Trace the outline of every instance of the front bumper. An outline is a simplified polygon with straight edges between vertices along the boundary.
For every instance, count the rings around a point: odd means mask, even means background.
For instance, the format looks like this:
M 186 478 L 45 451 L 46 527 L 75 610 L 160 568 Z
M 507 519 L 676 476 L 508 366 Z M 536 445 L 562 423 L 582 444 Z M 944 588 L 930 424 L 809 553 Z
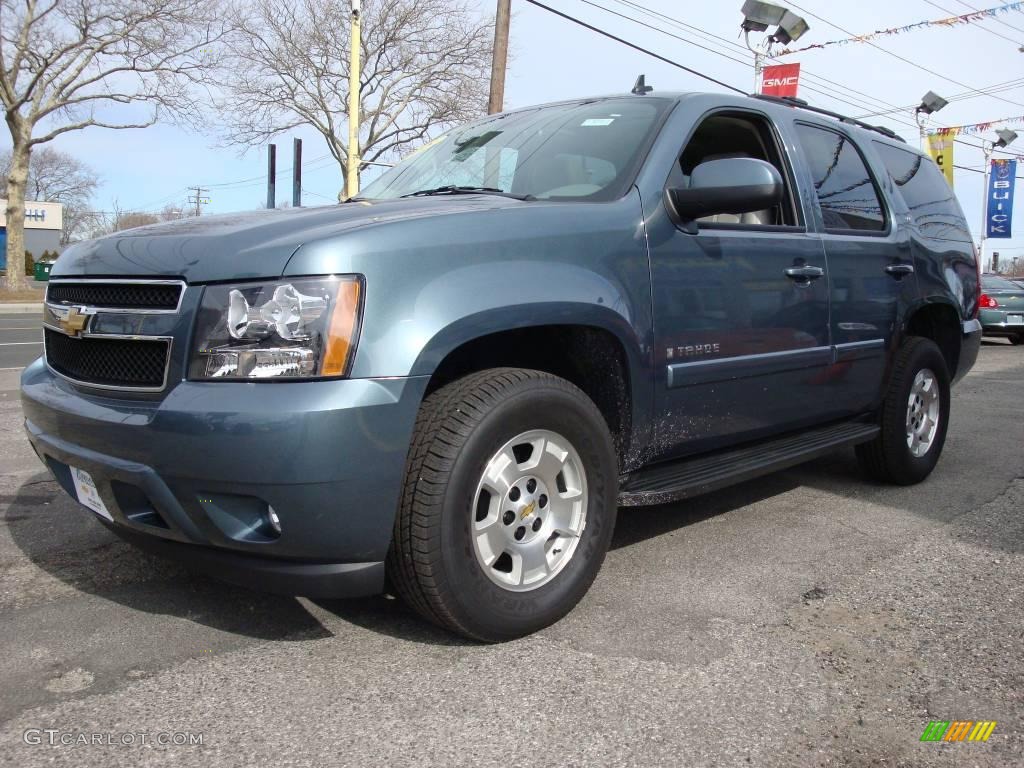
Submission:
M 34 362 L 22 374 L 22 398 L 26 430 L 33 447 L 66 491 L 75 496 L 71 466 L 89 472 L 113 521 L 105 524 L 124 538 L 230 581 L 270 591 L 319 597 L 370 595 L 383 589 L 385 558 L 403 479 L 406 455 L 415 419 L 427 382 L 426 377 L 273 383 L 180 382 L 162 400 L 113 398 L 81 388 L 52 374 L 41 360 Z M 280 521 L 280 534 L 269 524 L 271 507 Z

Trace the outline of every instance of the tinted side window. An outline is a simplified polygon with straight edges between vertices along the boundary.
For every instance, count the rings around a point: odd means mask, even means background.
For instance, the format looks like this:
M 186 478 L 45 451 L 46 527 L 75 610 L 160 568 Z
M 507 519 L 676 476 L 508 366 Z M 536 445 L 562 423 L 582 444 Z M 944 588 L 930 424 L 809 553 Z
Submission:
M 796 127 L 799 140 L 811 170 L 826 229 L 844 231 L 854 230 L 878 232 L 886 228 L 885 217 L 875 184 L 857 148 L 844 136 L 836 132 L 799 123 Z
M 924 236 L 936 239 L 948 239 L 971 242 L 972 238 L 957 200 L 938 167 L 929 159 L 919 154 L 875 141 L 875 147 L 894 183 L 902 196 L 919 231 Z

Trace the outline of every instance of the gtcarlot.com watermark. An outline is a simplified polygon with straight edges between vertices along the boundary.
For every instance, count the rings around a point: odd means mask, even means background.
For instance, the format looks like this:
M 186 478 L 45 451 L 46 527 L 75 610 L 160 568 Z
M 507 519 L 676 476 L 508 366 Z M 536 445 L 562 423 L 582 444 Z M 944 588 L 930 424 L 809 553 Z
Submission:
M 39 745 L 72 747 L 91 746 L 202 746 L 204 742 L 204 734 L 200 732 L 178 731 L 94 732 L 41 728 L 29 728 L 23 732 L 23 742 L 28 745 Z

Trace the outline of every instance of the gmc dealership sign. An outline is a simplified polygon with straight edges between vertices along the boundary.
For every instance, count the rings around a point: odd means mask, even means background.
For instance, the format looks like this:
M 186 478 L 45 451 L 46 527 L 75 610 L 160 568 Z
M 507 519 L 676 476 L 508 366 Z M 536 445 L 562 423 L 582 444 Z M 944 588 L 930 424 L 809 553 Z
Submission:
M 800 63 L 789 64 L 766 66 L 762 71 L 761 94 L 782 97 L 797 97 Z

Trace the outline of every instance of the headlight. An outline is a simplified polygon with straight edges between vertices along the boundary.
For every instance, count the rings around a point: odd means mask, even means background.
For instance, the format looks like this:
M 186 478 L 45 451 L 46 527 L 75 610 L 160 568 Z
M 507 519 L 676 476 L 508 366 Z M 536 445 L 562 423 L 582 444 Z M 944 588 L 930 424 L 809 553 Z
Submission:
M 262 379 L 336 377 L 348 375 L 358 333 L 362 283 L 358 276 L 325 277 L 206 287 L 200 307 L 189 374 L 191 379 Z

